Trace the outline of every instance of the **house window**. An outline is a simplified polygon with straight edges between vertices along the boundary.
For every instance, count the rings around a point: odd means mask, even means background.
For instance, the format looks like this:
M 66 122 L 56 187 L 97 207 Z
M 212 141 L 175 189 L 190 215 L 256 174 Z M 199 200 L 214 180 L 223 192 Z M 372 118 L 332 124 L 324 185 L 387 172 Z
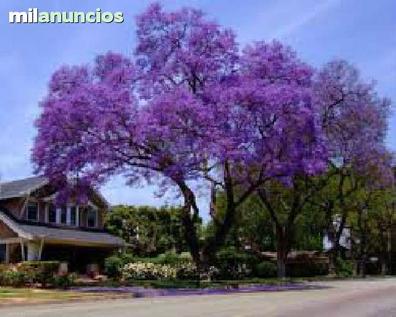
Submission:
M 60 223 L 62 224 L 66 224 L 67 222 L 67 207 L 65 206 L 63 206 L 60 211 Z
M 32 221 L 38 221 L 38 204 L 36 203 L 29 203 L 27 206 L 27 220 Z
M 96 227 L 97 225 L 97 211 L 91 208 L 87 210 L 87 226 L 91 228 Z
M 57 212 L 56 208 L 54 204 L 49 204 L 48 207 L 48 222 L 51 223 L 56 223 L 57 219 Z
M 71 206 L 70 209 L 70 225 L 75 226 L 77 225 L 77 207 L 75 206 Z

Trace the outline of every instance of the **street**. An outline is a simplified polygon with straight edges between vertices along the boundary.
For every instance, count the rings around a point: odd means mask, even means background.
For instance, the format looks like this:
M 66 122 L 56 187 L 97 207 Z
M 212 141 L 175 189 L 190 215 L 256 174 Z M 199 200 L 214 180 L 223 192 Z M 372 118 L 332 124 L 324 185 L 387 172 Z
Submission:
M 140 316 L 145 317 L 162 316 L 166 317 L 175 316 L 214 316 L 218 317 L 227 316 L 291 316 L 295 317 L 316 316 L 324 317 L 337 316 L 355 317 L 376 316 L 396 316 L 396 279 L 378 279 L 346 281 L 317 282 L 312 284 L 326 287 L 312 290 L 223 295 L 201 296 L 189 296 L 123 299 L 109 301 L 83 302 L 78 302 L 63 304 L 54 304 L 0 308 L 0 317 L 88 317 L 92 316 L 101 317 L 113 317 Z

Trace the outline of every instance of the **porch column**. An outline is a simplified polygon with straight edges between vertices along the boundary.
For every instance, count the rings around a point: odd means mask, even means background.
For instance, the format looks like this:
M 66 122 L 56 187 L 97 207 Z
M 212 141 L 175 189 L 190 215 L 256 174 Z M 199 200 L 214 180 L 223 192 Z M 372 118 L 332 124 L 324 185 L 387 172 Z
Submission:
M 79 227 L 80 225 L 80 209 L 78 205 L 76 205 L 76 227 Z
M 56 223 L 59 224 L 61 223 L 61 208 L 57 207 L 56 210 Z
M 68 204 L 66 208 L 67 208 L 66 224 L 69 225 L 71 224 L 71 206 L 69 205 Z
M 10 252 L 9 245 L 7 242 L 5 245 L 5 264 L 9 264 L 10 262 Z
M 41 243 L 39 242 L 28 242 L 27 245 L 27 260 L 30 261 L 39 261 L 41 257 L 40 252 L 41 254 Z

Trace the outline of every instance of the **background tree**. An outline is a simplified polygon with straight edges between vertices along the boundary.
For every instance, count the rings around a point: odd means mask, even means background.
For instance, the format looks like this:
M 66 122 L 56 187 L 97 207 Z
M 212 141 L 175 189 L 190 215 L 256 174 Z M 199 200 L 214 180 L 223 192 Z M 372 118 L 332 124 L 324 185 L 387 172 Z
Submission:
M 121 205 L 113 207 L 111 212 L 107 214 L 105 223 L 106 227 L 110 232 L 123 238 L 126 242 L 130 244 L 133 254 L 140 256 L 152 256 L 169 251 L 173 251 L 179 253 L 188 249 L 184 239 L 184 235 L 180 217 L 180 207 L 164 207 L 158 208 L 147 206 L 129 206 Z
M 296 224 L 298 217 L 310 202 L 323 198 L 320 204 L 327 215 L 329 221 L 328 226 L 333 226 L 333 214 L 336 207 L 340 217 L 340 223 L 336 232 L 333 236 L 333 248 L 331 254 L 331 266 L 333 271 L 335 262 L 340 250 L 340 241 L 348 216 L 348 208 L 347 198 L 360 187 L 353 180 L 363 175 L 367 177 L 369 169 L 373 166 L 373 162 L 380 161 L 385 152 L 384 139 L 387 128 L 387 118 L 389 114 L 389 101 L 378 96 L 372 83 L 366 83 L 361 79 L 357 70 L 345 61 L 337 60 L 329 63 L 316 73 L 313 82 L 315 100 L 314 105 L 319 111 L 320 120 L 327 146 L 328 153 L 327 172 L 317 178 L 307 175 L 295 174 L 289 182 L 282 182 L 275 180 L 259 187 L 257 192 L 263 204 L 267 209 L 276 228 L 276 235 L 278 259 L 278 275 L 284 278 L 286 260 L 295 236 Z M 335 194 L 328 196 L 329 190 L 336 190 Z
M 352 242 L 354 242 L 353 251 L 356 262 L 356 273 L 364 277 L 366 274 L 366 270 L 369 256 L 377 255 L 381 264 L 386 265 L 388 242 L 389 237 L 385 238 L 382 232 L 377 230 L 382 227 L 387 233 L 394 217 L 392 210 L 387 207 L 393 203 L 394 184 L 392 164 L 392 156 L 385 152 L 382 158 L 377 154 L 375 159 L 367 169 L 365 174 L 361 174 L 354 178 L 355 186 L 357 189 L 351 198 L 351 203 L 352 207 L 348 220 L 352 229 Z
M 347 218 L 346 198 L 357 188 L 353 184 L 353 178 L 366 174 L 375 160 L 380 160 L 385 151 L 384 140 L 386 134 L 390 103 L 388 99 L 380 98 L 377 94 L 373 83 L 367 83 L 362 80 L 357 69 L 345 61 L 339 60 L 328 63 L 318 72 L 315 82 L 315 89 L 317 97 L 317 102 L 321 109 L 322 124 L 326 133 L 330 155 L 329 165 L 334 172 L 337 185 L 334 186 L 337 191 L 335 196 L 341 212 L 341 221 L 339 230 L 335 236 L 334 249 L 336 254 L 339 246 L 339 239 Z M 332 182 L 328 184 L 333 186 Z

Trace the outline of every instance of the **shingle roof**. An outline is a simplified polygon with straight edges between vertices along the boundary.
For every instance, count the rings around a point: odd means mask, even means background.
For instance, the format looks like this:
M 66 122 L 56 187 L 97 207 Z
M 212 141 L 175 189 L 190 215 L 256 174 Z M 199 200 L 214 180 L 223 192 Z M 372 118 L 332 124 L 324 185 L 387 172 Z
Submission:
M 53 240 L 71 243 L 79 243 L 96 244 L 114 246 L 124 246 L 125 244 L 124 240 L 118 237 L 105 232 L 96 232 L 86 231 L 75 229 L 68 229 L 54 228 L 42 226 L 29 225 L 23 224 L 19 224 L 20 229 L 38 239 L 44 238 L 44 240 L 49 241 Z
M 0 183 L 0 200 L 12 198 L 23 197 L 45 185 L 49 184 L 49 180 L 43 176 L 34 176 L 36 177 L 31 177 L 23 179 Z M 105 206 L 110 206 L 110 205 L 103 195 L 98 191 L 92 188 L 92 189 L 96 196 Z
M 32 177 L 24 179 L 8 182 L 0 183 L 0 200 L 5 199 L 25 196 L 30 192 L 41 187 L 42 186 L 48 184 L 47 178 L 40 176 Z
M 6 210 L 0 208 L 0 221 L 6 225 L 20 237 L 30 240 L 43 239 L 48 242 L 63 243 L 81 245 L 81 244 L 90 245 L 96 245 L 114 247 L 119 247 L 127 245 L 124 240 L 118 237 L 103 231 L 88 231 L 80 229 L 66 228 L 57 228 L 39 224 L 33 225 L 22 223 L 17 220 L 12 218 Z

